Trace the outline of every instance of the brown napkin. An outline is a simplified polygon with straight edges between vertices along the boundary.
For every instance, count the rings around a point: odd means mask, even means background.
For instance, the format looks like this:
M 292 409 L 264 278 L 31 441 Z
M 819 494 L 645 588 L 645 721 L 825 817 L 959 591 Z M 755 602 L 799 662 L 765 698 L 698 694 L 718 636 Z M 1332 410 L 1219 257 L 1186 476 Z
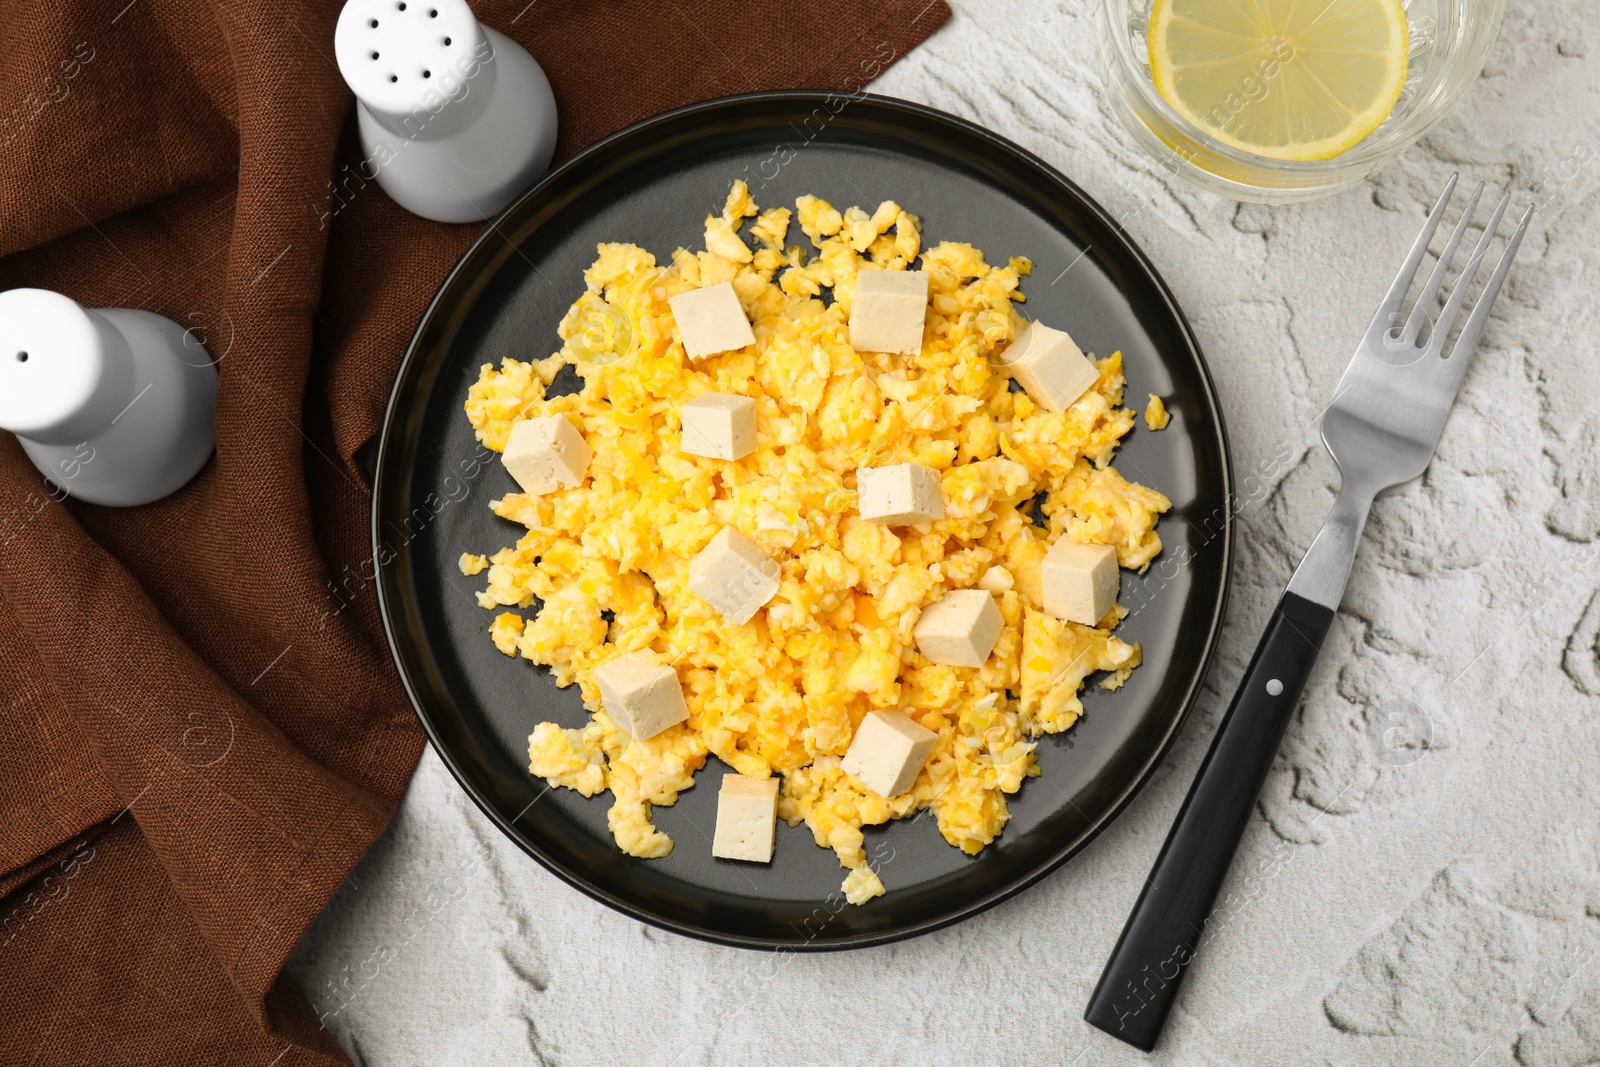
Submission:
M 409 215 L 358 176 L 350 98 L 330 57 L 338 3 L 301 0 L 14 0 L 0 23 L 0 285 L 61 290 L 86 305 L 152 309 L 194 329 L 220 363 L 217 455 L 186 489 L 149 507 L 119 510 L 56 501 L 11 437 L 0 433 L 0 1063 L 343 1063 L 343 1057 L 281 966 L 295 943 L 391 816 L 424 743 L 380 638 L 368 559 L 368 490 L 353 453 L 375 433 L 401 352 L 434 288 L 480 227 L 438 225 Z M 525 44 L 547 71 L 560 104 L 562 157 L 631 121 L 691 101 L 734 92 L 785 87 L 858 88 L 950 17 L 943 0 L 818 0 L 765 7 L 747 0 L 491 0 L 475 4 L 480 19 Z

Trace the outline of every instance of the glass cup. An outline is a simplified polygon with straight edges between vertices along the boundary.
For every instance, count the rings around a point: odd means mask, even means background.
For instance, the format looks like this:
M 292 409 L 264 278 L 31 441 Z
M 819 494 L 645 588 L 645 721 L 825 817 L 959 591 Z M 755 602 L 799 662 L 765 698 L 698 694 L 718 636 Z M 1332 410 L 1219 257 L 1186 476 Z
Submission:
M 1408 22 L 1409 56 L 1405 84 L 1389 117 L 1363 141 L 1334 158 L 1317 161 L 1286 161 L 1259 155 L 1216 140 L 1211 133 L 1182 116 L 1154 87 L 1149 63 L 1146 34 L 1152 0 L 1099 0 L 1098 50 L 1103 86 L 1112 108 L 1137 143 L 1165 168 L 1210 191 L 1235 200 L 1278 203 L 1312 199 L 1332 194 L 1359 183 L 1397 157 L 1443 117 L 1479 74 L 1499 30 L 1504 0 L 1402 0 Z M 1241 102 L 1257 87 L 1242 88 Z

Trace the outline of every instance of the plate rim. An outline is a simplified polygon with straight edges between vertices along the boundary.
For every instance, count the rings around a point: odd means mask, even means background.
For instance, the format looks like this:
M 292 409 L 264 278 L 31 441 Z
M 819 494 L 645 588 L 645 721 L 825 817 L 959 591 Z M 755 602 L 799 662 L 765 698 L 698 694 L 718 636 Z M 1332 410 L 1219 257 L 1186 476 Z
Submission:
M 452 778 L 499 832 L 566 885 L 631 918 L 697 940 L 744 949 L 808 952 L 842 951 L 900 942 L 957 924 L 1001 904 L 1053 874 L 1102 835 L 1147 786 L 1193 712 L 1214 662 L 1233 582 L 1235 521 L 1232 453 L 1221 404 L 1209 366 L 1194 330 L 1166 281 L 1140 245 L 1101 204 L 1051 164 L 1019 144 L 972 121 L 925 104 L 876 93 L 794 89 L 734 94 L 696 102 L 639 120 L 583 148 L 519 194 L 478 233 L 441 280 L 418 321 L 396 371 L 380 425 L 369 503 L 369 530 L 378 609 L 388 651 L 412 711 Z M 791 940 L 724 932 L 654 913 L 566 868 L 509 824 L 463 773 L 426 712 L 403 658 L 387 590 L 400 555 L 383 564 L 380 515 L 402 384 L 422 352 L 422 339 L 445 297 L 485 243 L 492 238 L 510 242 L 499 226 L 512 214 L 594 158 L 655 128 L 695 114 L 750 104 L 810 102 L 818 104 L 844 96 L 853 104 L 864 103 L 948 126 L 1017 157 L 1060 186 L 1114 235 L 1152 284 L 1192 354 L 1202 385 L 1201 395 L 1212 416 L 1222 469 L 1223 526 L 1220 588 L 1208 624 L 1204 650 L 1164 736 L 1093 827 L 1041 863 L 1000 888 L 963 903 L 942 914 L 886 931 Z

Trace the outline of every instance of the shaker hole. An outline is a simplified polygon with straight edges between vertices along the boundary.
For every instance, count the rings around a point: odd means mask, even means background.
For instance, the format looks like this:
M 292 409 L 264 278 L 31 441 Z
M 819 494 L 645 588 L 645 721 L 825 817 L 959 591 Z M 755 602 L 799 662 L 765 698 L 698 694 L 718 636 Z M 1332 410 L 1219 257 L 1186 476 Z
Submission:
M 379 21 L 375 18 L 368 21 L 371 28 L 377 28 L 379 25 Z
M 398 81 L 398 76 L 392 73 L 389 78 L 390 82 L 393 83 Z
M 438 14 L 437 9 L 430 9 L 429 14 L 429 18 L 436 18 Z
M 374 61 L 378 59 L 380 55 L 378 51 L 372 51 L 370 54 L 370 59 Z
M 16 353 L 16 361 L 25 363 L 29 360 L 29 354 L 25 351 L 20 351 Z
M 422 76 L 426 79 L 431 77 L 431 71 L 427 70 L 422 70 Z
M 443 43 L 445 46 L 449 46 L 452 40 L 450 36 L 443 37 Z

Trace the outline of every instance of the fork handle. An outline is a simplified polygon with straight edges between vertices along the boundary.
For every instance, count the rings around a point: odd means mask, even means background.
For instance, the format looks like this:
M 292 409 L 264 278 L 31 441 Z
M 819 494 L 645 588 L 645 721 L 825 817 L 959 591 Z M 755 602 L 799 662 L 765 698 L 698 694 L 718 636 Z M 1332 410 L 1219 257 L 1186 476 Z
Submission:
M 1235 912 L 1213 907 L 1283 736 L 1335 614 L 1332 609 L 1288 591 L 1279 602 L 1086 1009 L 1087 1022 L 1146 1052 L 1154 1047 L 1189 964 L 1230 919 Z M 1249 889 L 1240 887 L 1241 900 L 1250 903 Z

